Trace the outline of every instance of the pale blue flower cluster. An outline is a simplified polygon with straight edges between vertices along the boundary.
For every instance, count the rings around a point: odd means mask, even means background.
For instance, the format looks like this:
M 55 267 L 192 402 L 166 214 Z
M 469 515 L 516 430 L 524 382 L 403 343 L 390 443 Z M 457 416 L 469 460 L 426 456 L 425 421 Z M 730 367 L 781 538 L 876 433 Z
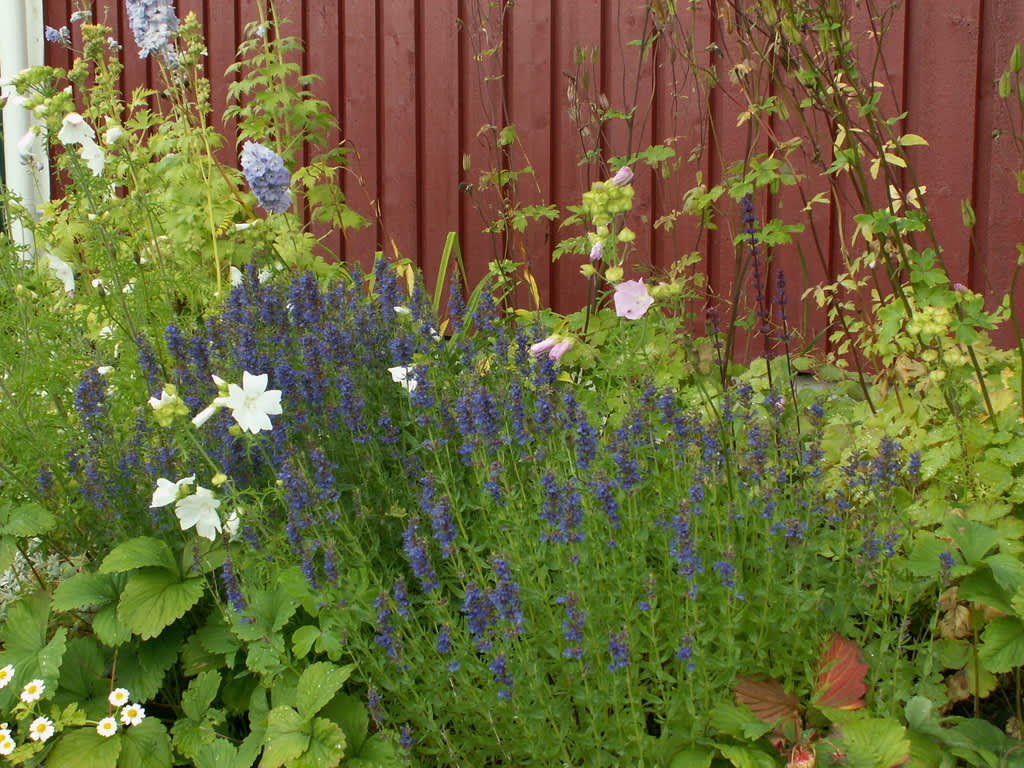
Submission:
M 173 64 L 177 57 L 173 45 L 173 38 L 179 28 L 179 21 L 174 11 L 173 0 L 125 0 L 130 26 L 139 49 L 139 58 L 146 58 L 152 53 L 159 55 L 169 64 Z
M 283 213 L 293 204 L 290 189 L 290 174 L 280 156 L 264 145 L 248 140 L 243 146 L 241 157 L 241 167 L 246 179 L 257 198 L 258 204 L 270 213 Z

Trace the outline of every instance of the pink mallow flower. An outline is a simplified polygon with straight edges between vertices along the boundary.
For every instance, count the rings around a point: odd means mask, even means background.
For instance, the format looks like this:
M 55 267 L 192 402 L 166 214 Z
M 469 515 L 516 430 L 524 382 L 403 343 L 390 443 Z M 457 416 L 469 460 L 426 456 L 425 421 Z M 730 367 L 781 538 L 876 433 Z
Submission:
M 655 301 L 642 281 L 630 281 L 622 282 L 615 286 L 614 303 L 616 314 L 629 320 L 635 320 L 641 318 Z
M 628 184 L 634 179 L 634 174 L 629 166 L 623 166 L 610 181 L 613 186 L 620 187 Z
M 529 350 L 530 355 L 537 356 L 546 353 L 550 359 L 558 361 L 571 347 L 574 340 L 555 335 L 552 335 L 539 342 L 532 345 Z

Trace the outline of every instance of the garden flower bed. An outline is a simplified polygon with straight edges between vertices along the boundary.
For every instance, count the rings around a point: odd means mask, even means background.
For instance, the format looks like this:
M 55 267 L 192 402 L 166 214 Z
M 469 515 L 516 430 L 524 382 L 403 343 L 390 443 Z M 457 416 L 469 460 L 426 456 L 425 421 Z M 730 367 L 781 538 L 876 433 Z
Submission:
M 369 272 L 323 257 L 310 223 L 360 224 L 333 184 L 347 161 L 344 147 L 319 153 L 304 167 L 299 118 L 321 106 L 281 64 L 293 45 L 264 6 L 242 54 L 243 88 L 269 97 L 238 103 L 240 170 L 221 164 L 200 67 L 204 43 L 194 16 L 179 22 L 169 3 L 128 2 L 136 44 L 164 68 L 169 104 L 161 114 L 140 94 L 126 105 L 116 87 L 119 63 L 107 29 L 76 13 L 84 47 L 71 72 L 38 67 L 14 78 L 18 98 L 43 121 L 31 137 L 48 137 L 68 189 L 38 220 L 9 200 L 10 215 L 34 232 L 34 253 L 0 240 L 4 285 L 0 347 L 0 567 L 13 583 L 0 638 L 0 763 L 57 768 L 497 766 L 993 766 L 1023 765 L 1020 673 L 1024 658 L 1022 357 L 993 347 L 987 332 L 1014 315 L 1011 301 L 989 313 L 983 297 L 949 281 L 936 248 L 917 243 L 928 217 L 914 190 L 895 190 L 886 208 L 858 212 L 859 235 L 872 244 L 837 283 L 817 287 L 839 355 L 828 357 L 794 338 L 786 276 L 771 265 L 796 225 L 769 216 L 768 191 L 800 180 L 773 155 L 750 158 L 714 191 L 698 184 L 681 213 L 733 228 L 737 257 L 749 279 L 749 313 L 715 300 L 685 258 L 664 272 L 636 268 L 634 179 L 663 163 L 665 147 L 612 159 L 565 219 L 578 229 L 555 252 L 578 260 L 592 300 L 570 316 L 523 306 L 537 284 L 523 265 L 496 262 L 482 281 L 469 285 L 454 236 L 435 275 L 380 253 Z M 827 2 L 786 11 L 827 37 L 849 20 Z M 907 134 L 874 159 L 856 152 L 843 157 L 857 173 L 906 164 Z M 1024 94 L 1019 46 L 999 87 L 1002 98 Z M 879 138 L 886 119 L 863 109 L 861 134 Z M 772 354 L 738 362 L 744 342 L 754 337 Z M 832 98 L 804 76 L 807 100 Z M 855 300 L 859 288 L 873 288 L 866 313 Z M 52 44 L 70 44 L 69 32 L 48 30 Z M 827 52 L 842 62 L 839 32 Z

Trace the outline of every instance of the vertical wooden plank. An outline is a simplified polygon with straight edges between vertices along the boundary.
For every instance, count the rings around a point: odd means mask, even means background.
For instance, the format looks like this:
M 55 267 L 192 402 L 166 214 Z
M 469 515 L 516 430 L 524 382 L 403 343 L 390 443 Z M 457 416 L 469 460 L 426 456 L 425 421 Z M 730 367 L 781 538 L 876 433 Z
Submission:
M 418 204 L 417 153 L 416 32 L 416 5 L 414 0 L 394 0 L 380 5 L 380 68 L 377 86 L 380 102 L 380 150 L 382 159 L 380 185 L 380 195 L 384 229 L 383 247 L 389 259 L 399 255 L 417 260 L 418 234 L 416 230 Z
M 460 233 L 470 290 L 486 275 L 488 263 L 504 256 L 504 238 L 498 234 L 490 234 L 483 231 L 499 213 L 500 203 L 495 188 L 480 190 L 480 174 L 504 169 L 496 145 L 496 132 L 503 122 L 505 105 L 504 98 L 504 0 L 459 0 L 460 31 L 459 40 L 459 104 L 460 156 L 468 157 L 470 168 L 462 177 L 464 193 L 460 207 Z
M 330 104 L 333 117 L 339 118 L 337 107 L 341 100 L 344 58 L 341 50 L 340 33 L 340 13 L 336 6 L 319 2 L 308 2 L 303 9 L 303 20 L 305 49 L 304 66 L 307 73 L 317 75 L 310 88 L 314 95 Z M 320 241 L 323 254 L 332 260 L 342 259 L 342 232 L 330 229 L 327 225 L 313 223 L 313 231 Z M 314 145 L 314 155 L 337 147 L 343 139 L 342 131 L 335 127 L 323 137 L 325 145 Z M 339 178 L 334 181 L 340 185 L 343 179 Z
M 232 164 L 236 163 L 236 125 L 234 120 L 226 122 L 222 119 L 228 103 L 227 92 L 229 84 L 238 80 L 236 75 L 227 75 L 226 70 L 235 61 L 237 48 L 242 39 L 242 32 L 239 28 L 238 5 L 234 2 L 225 2 L 221 0 L 206 0 L 214 5 L 204 8 L 207 21 L 204 28 L 208 51 L 206 69 L 211 86 L 211 117 L 224 139 L 224 143 L 217 155 L 223 163 Z
M 979 67 L 977 79 L 977 128 L 975 135 L 973 199 L 977 220 L 974 235 L 969 286 L 987 296 L 986 307 L 992 310 L 1012 286 L 1018 258 L 1016 243 L 1024 243 L 1024 196 L 1018 192 L 1013 171 L 1021 168 L 1021 159 L 1009 138 L 997 133 L 1008 128 L 1008 109 L 1014 109 L 1012 94 L 1009 106 L 997 97 L 996 84 L 1002 72 L 1006 70 L 1014 45 L 1024 41 L 1024 15 L 1017 0 L 997 0 L 984 3 L 983 25 L 979 43 Z M 1003 348 L 1012 348 L 1018 341 L 1011 323 L 1006 323 L 993 334 L 993 339 Z M 1013 300 L 1019 312 L 1024 311 L 1024 284 L 1018 284 Z
M 976 77 L 978 65 L 980 29 L 979 0 L 947 0 L 942 3 L 916 3 L 908 5 L 908 49 L 912 52 L 907 61 L 907 130 L 925 136 L 932 147 L 910 149 L 908 153 L 916 163 L 918 182 L 927 187 L 926 201 L 930 219 L 951 280 L 964 283 L 968 278 L 969 235 L 961 221 L 961 201 L 970 198 L 972 190 L 975 132 Z
M 653 30 L 651 14 L 645 6 L 620 0 L 604 6 L 602 55 L 609 57 L 605 63 L 608 80 L 603 86 L 613 108 L 633 115 L 629 121 L 615 120 L 608 124 L 605 159 L 616 156 L 627 156 L 651 146 L 655 119 L 654 67 L 649 47 L 640 45 L 640 40 L 648 43 Z M 650 273 L 649 266 L 656 262 L 656 256 L 652 251 L 653 173 L 642 161 L 632 165 L 635 174 L 633 185 L 635 192 L 633 210 L 624 223 L 636 233 L 636 240 L 625 250 L 628 264 L 639 265 L 641 270 L 626 269 L 627 279 Z
M 653 243 L 659 269 L 669 269 L 679 258 L 692 253 L 701 253 L 701 261 L 687 271 L 689 275 L 705 274 L 708 262 L 706 233 L 699 225 L 699 218 L 683 213 L 685 193 L 697 184 L 698 173 L 706 183 L 709 154 L 705 144 L 708 114 L 707 105 L 708 89 L 699 67 L 707 66 L 711 11 L 706 3 L 697 7 L 679 8 L 676 16 L 666 19 L 656 61 L 656 113 L 653 142 L 670 146 L 677 154 L 668 164 L 668 177 L 654 173 Z M 694 316 L 699 333 L 703 331 L 705 302 L 703 296 L 687 303 L 686 311 Z M 702 295 L 706 288 L 694 286 Z M 690 66 L 691 57 L 697 66 Z
M 447 234 L 458 229 L 460 167 L 458 113 L 458 89 L 453 87 L 459 77 L 458 38 L 458 0 L 420 0 L 421 35 L 417 52 L 419 130 L 418 148 L 419 162 L 419 252 L 429 290 L 433 291 Z M 451 264 L 448 275 L 453 274 L 455 265 Z
M 601 49 L 601 0 L 555 0 L 552 5 L 552 81 L 548 84 L 552 118 L 550 138 L 551 174 L 551 200 L 564 215 L 569 205 L 580 205 L 581 197 L 595 179 L 592 163 L 582 163 L 582 154 L 600 140 L 594 132 L 581 136 L 581 131 L 589 121 L 593 102 L 604 87 L 600 77 L 600 59 L 593 65 L 589 64 L 589 52 L 595 52 L 599 58 L 608 54 Z M 579 256 L 567 254 L 551 265 L 549 283 L 550 305 L 559 312 L 572 312 L 584 306 L 588 299 L 588 283 L 578 271 L 583 261 Z M 583 233 L 582 227 L 563 228 L 556 226 L 552 232 L 554 246 L 560 241 Z M 577 65 L 576 50 L 581 50 L 581 64 Z
M 345 176 L 344 191 L 350 205 L 372 221 L 370 227 L 346 234 L 345 261 L 369 269 L 372 265 L 379 240 L 377 209 L 379 194 L 379 104 L 377 18 L 375 2 L 348 2 L 342 5 L 343 65 L 342 69 L 343 97 L 342 123 L 355 151 L 351 155 L 353 172 Z
M 510 17 L 507 78 L 510 118 L 517 131 L 518 139 L 511 156 L 511 169 L 519 171 L 528 166 L 534 168 L 534 173 L 519 176 L 517 188 L 519 204 L 523 206 L 545 204 L 551 201 L 551 144 L 552 106 L 551 91 L 557 78 L 551 53 L 554 24 L 552 3 L 534 3 L 518 5 Z M 542 221 L 528 224 L 525 233 L 509 232 L 512 259 L 524 264 L 535 280 L 543 303 L 548 305 L 551 295 L 551 259 L 553 224 Z M 532 300 L 525 293 L 518 299 L 521 305 L 534 308 Z

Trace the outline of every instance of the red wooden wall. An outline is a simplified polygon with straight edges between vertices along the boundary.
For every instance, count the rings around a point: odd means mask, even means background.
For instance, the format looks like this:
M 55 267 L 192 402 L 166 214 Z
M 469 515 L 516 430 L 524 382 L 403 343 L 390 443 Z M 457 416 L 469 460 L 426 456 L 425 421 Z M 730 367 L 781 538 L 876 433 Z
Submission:
M 351 205 L 377 221 L 371 228 L 324 241 L 341 258 L 367 262 L 375 250 L 394 246 L 434 275 L 447 231 L 457 230 L 472 279 L 480 277 L 504 242 L 482 231 L 484 222 L 466 185 L 476 185 L 481 168 L 532 166 L 537 174 L 520 185 L 522 201 L 574 205 L 596 175 L 591 166 L 579 165 L 581 139 L 569 116 L 569 77 L 581 74 L 573 50 L 581 46 L 601 50 L 592 70 L 591 94 L 604 93 L 613 109 L 638 108 L 631 135 L 621 123 L 610 127 L 599 144 L 606 157 L 669 141 L 684 161 L 696 145 L 706 148 L 697 161 L 683 164 L 666 180 L 646 168 L 638 175 L 636 203 L 630 226 L 639 233 L 634 261 L 666 267 L 682 254 L 698 250 L 712 291 L 728 296 L 735 272 L 732 237 L 738 225 L 702 234 L 685 218 L 672 232 L 650 226 L 660 217 L 677 208 L 699 172 L 710 185 L 722 179 L 724 165 L 742 158 L 748 134 L 736 125 L 737 93 L 724 75 L 732 61 L 713 52 L 725 43 L 721 13 L 726 0 L 704 2 L 696 12 L 680 11 L 679 35 L 693 33 L 694 49 L 706 66 L 718 63 L 724 85 L 705 100 L 681 61 L 666 55 L 642 61 L 632 41 L 644 35 L 650 20 L 639 0 L 520 0 L 507 6 L 492 0 L 278 0 L 279 13 L 292 20 L 287 31 L 306 40 L 303 69 L 321 76 L 314 91 L 333 105 L 345 140 L 359 152 L 343 185 Z M 883 64 L 888 87 L 881 106 L 889 115 L 909 111 L 902 130 L 924 135 L 932 145 L 910 150 L 952 278 L 997 298 L 1008 288 L 1016 260 L 1016 242 L 1024 242 L 1024 195 L 1017 194 L 1011 172 L 1021 161 L 1007 141 L 992 138 L 1008 117 L 993 88 L 1016 42 L 1024 40 L 1023 0 L 904 0 L 885 39 Z M 528 263 L 546 302 L 563 313 L 577 309 L 586 298 L 577 256 L 550 263 L 550 248 L 567 233 L 544 223 L 511 244 L 512 256 Z M 194 11 L 206 26 L 209 48 L 208 67 L 217 110 L 223 108 L 227 81 L 223 76 L 248 21 L 256 18 L 257 0 L 177 0 L 179 17 Z M 785 269 L 792 298 L 815 281 L 841 271 L 839 213 L 821 207 L 814 226 L 826 251 L 816 256 L 810 232 L 797 239 L 811 268 L 803 275 L 797 246 L 777 249 L 773 265 Z M 153 64 L 139 59 L 120 2 L 104 0 L 93 4 L 95 18 L 112 26 L 125 47 L 126 88 L 155 76 Z M 798 220 L 802 203 L 796 190 L 789 189 L 769 201 L 759 200 L 759 216 Z M 496 154 L 492 136 L 477 134 L 483 124 L 515 124 L 521 141 L 504 160 Z M 45 0 L 47 24 L 62 27 L 76 6 L 75 0 Z M 960 203 L 972 199 L 979 218 L 972 236 L 962 225 Z M 869 32 L 861 1 L 851 2 L 862 44 Z M 806 336 L 822 328 L 822 315 L 810 309 L 802 319 Z M 828 186 L 811 175 L 803 187 L 807 197 Z M 800 133 L 782 122 L 771 126 L 781 138 Z M 494 56 L 478 55 L 494 45 Z

